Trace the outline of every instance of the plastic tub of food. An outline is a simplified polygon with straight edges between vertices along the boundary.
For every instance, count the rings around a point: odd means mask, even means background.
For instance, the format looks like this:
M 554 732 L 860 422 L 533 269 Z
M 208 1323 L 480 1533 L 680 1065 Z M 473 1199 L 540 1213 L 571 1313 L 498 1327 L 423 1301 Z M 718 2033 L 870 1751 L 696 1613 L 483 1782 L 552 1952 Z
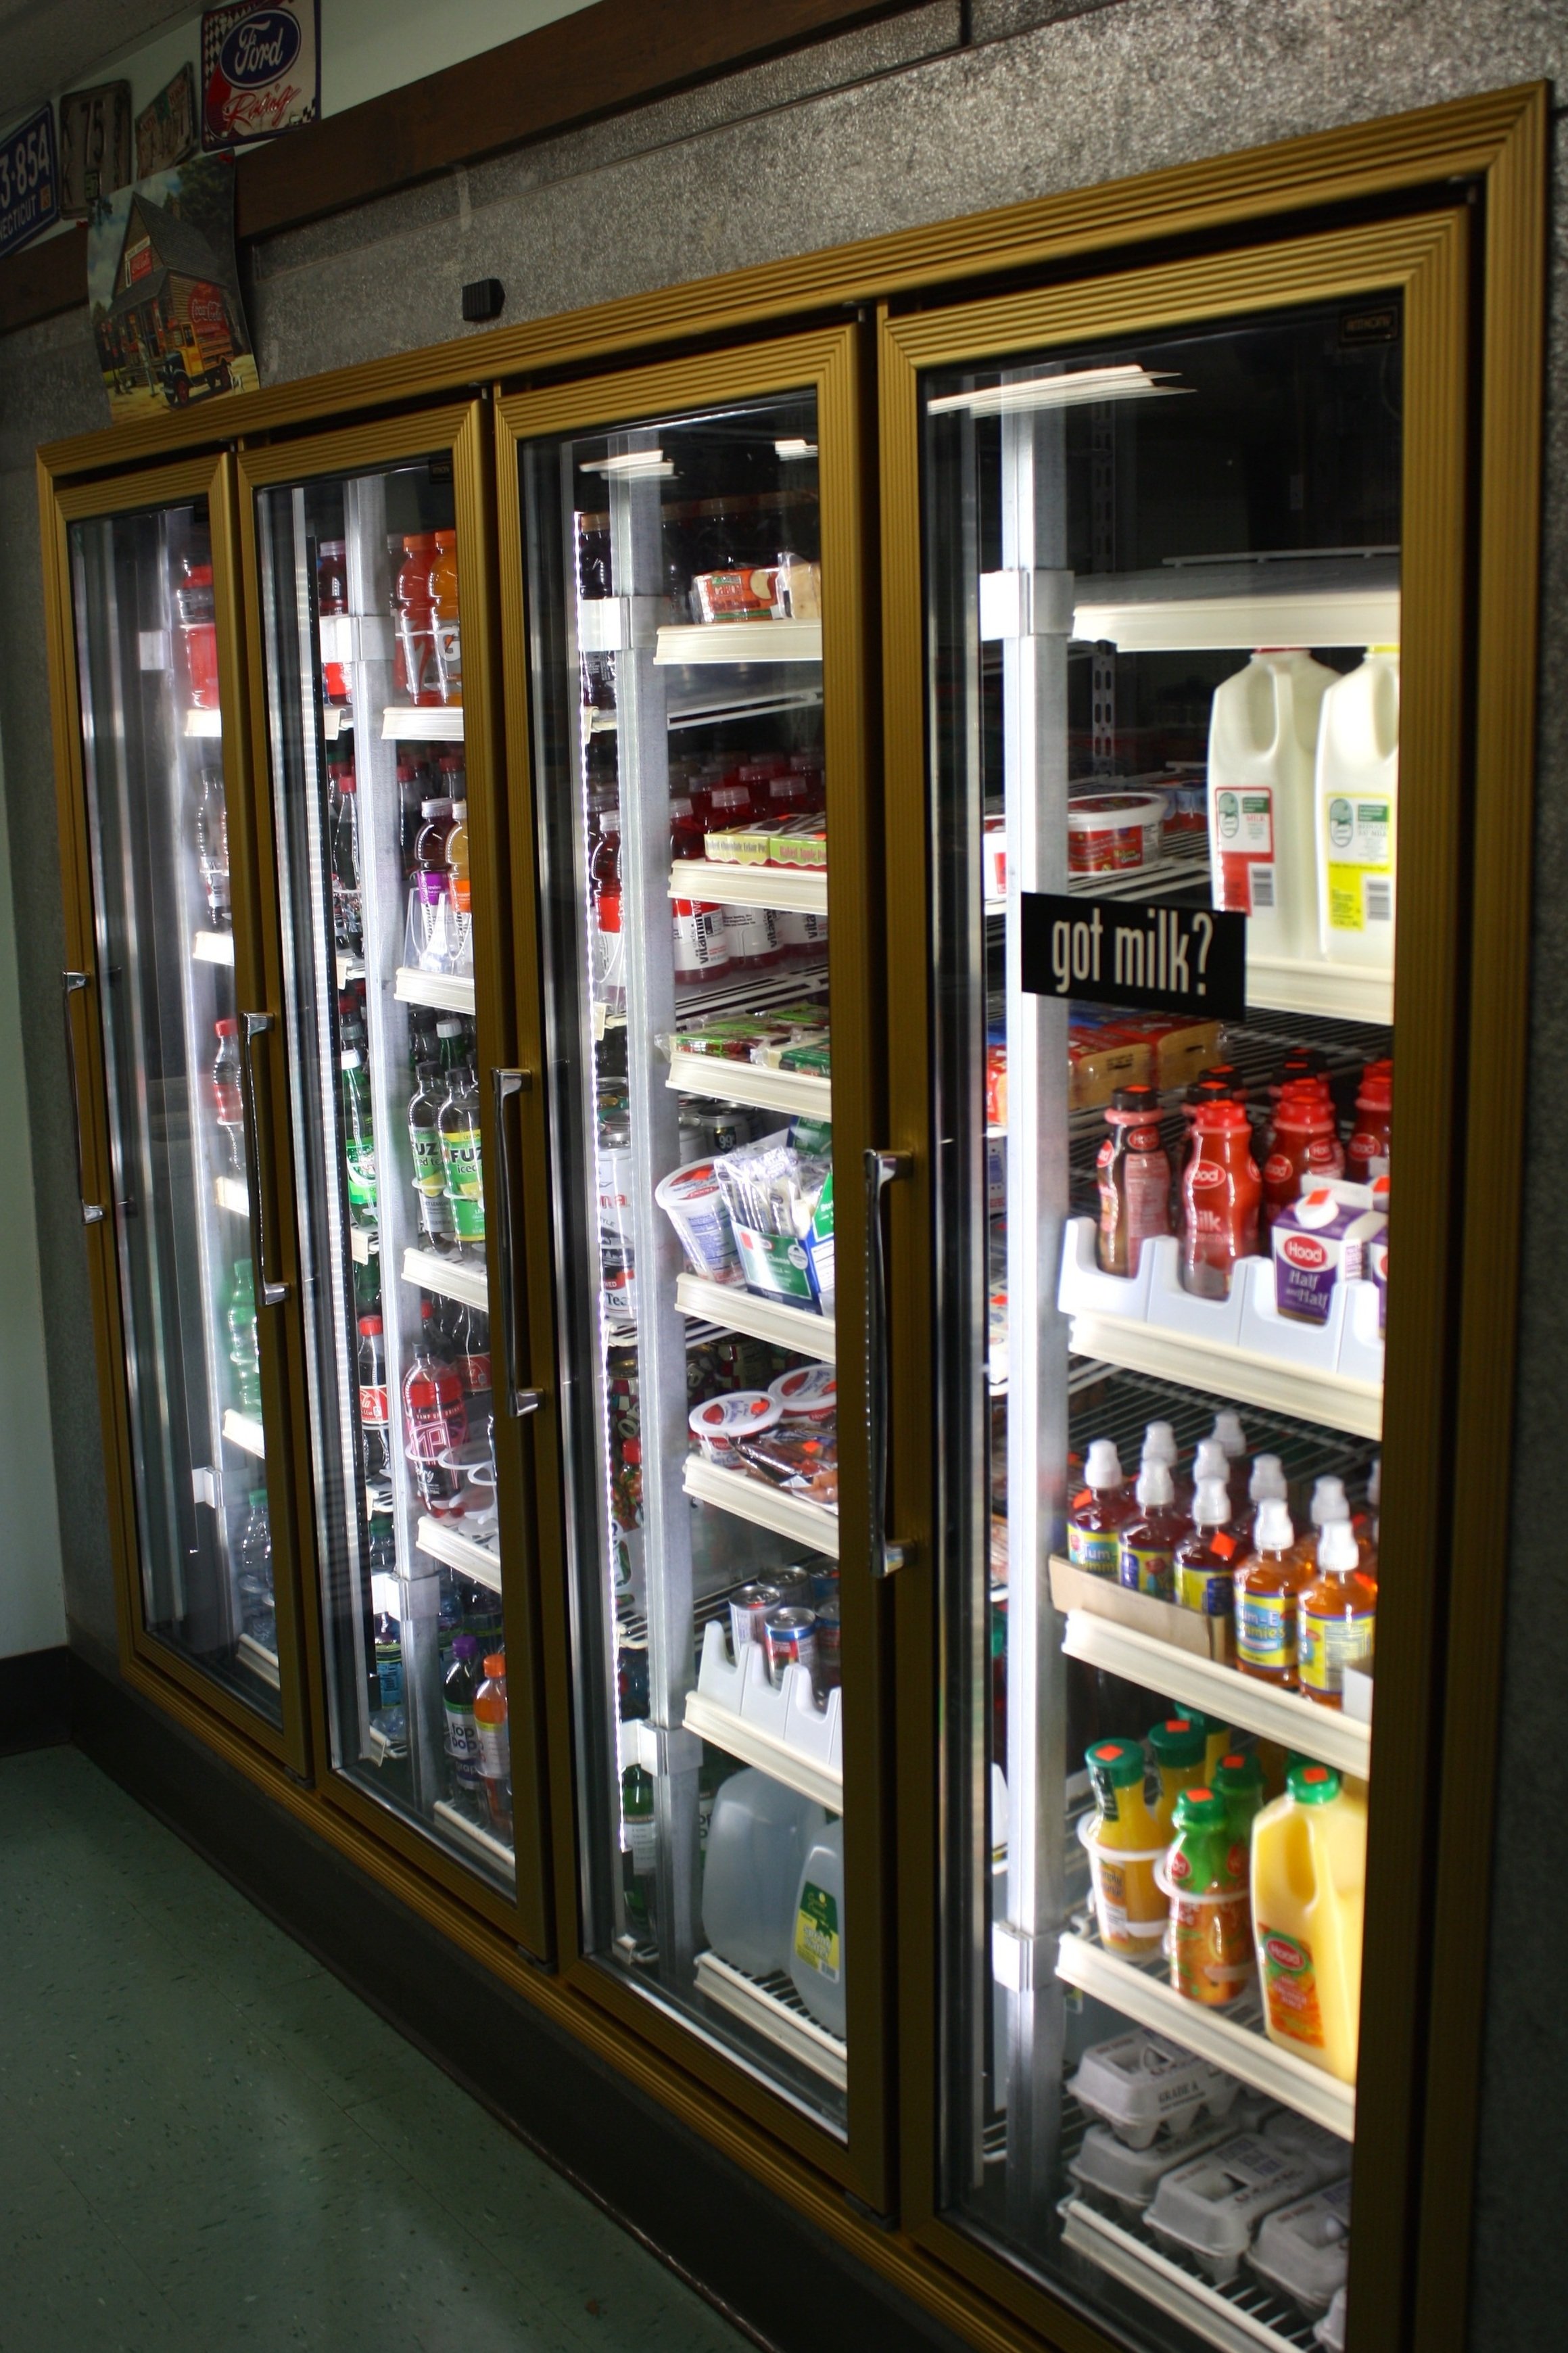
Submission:
M 1087 875 L 1134 871 L 1157 864 L 1162 855 L 1167 806 L 1164 795 L 1108 791 L 1070 798 L 1068 815 L 1068 862 L 1069 874 Z
M 1309 2168 L 1293 2158 L 1279 2143 L 1251 2134 L 1236 2137 L 1163 2176 L 1143 2219 L 1156 2239 L 1190 2255 L 1215 2285 L 1234 2279 L 1264 2217 L 1310 2194 L 1316 2186 Z
M 1165 829 L 1167 839 L 1173 835 L 1206 838 L 1208 826 L 1206 767 L 1174 773 L 1165 784 L 1166 813 Z
M 1348 2269 L 1352 2183 L 1345 2178 L 1268 2215 L 1260 2225 L 1248 2259 L 1251 2269 L 1268 2284 L 1294 2300 L 1310 2317 L 1317 2318 L 1328 2313 L 1335 2295 L 1345 2285 Z
M 743 1274 L 727 1204 L 710 1159 L 683 1165 L 666 1176 L 656 1187 L 654 1198 L 675 1229 L 689 1265 L 699 1275 L 721 1283 L 742 1285 Z
M 691 1409 L 688 1425 L 703 1455 L 712 1463 L 725 1469 L 745 1471 L 748 1466 L 737 1441 L 770 1430 L 779 1422 L 780 1411 L 775 1400 L 765 1392 L 733 1391 Z
M 769 1393 L 779 1405 L 785 1425 L 826 1424 L 835 1419 L 837 1404 L 836 1370 L 823 1362 L 787 1370 L 769 1385 Z
M 1228 2118 L 1242 2087 L 1218 2067 L 1152 2031 L 1138 2029 L 1089 2046 L 1068 2088 L 1084 2109 L 1110 2125 L 1119 2138 L 1133 2148 L 1148 2148 L 1163 2128 L 1171 2135 L 1184 2134 L 1204 2114 L 1216 2120 Z

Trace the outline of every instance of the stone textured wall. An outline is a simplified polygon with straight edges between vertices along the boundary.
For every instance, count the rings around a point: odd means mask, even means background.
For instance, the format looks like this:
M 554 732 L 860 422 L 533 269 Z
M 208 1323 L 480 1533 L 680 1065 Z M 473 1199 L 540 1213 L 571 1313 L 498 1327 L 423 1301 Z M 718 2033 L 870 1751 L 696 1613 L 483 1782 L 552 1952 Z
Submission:
M 1568 0 L 973 0 L 966 47 L 956 0 L 934 0 L 881 26 L 273 240 L 254 256 L 254 326 L 265 380 L 273 383 L 445 339 L 458 330 L 458 288 L 489 274 L 504 281 L 509 321 L 1542 77 L 1559 78 L 1568 40 Z M 1475 1575 L 1509 1577 L 1502 1809 L 1498 1819 L 1486 2114 L 1478 2204 L 1474 2353 L 1555 2342 L 1568 2305 L 1568 2247 L 1549 2223 L 1568 2192 L 1560 2110 L 1568 2082 L 1552 1956 L 1568 1927 L 1563 1876 L 1545 1850 L 1549 1826 L 1568 1817 L 1568 1757 L 1559 1705 L 1568 1652 L 1568 1581 L 1559 1567 L 1560 1400 L 1568 1389 L 1568 1231 L 1557 1190 L 1568 1141 L 1568 933 L 1549 911 L 1568 902 L 1568 406 L 1554 400 L 1550 419 L 1543 681 L 1535 864 L 1537 906 L 1519 1429 L 1508 1554 L 1473 1564 Z M 36 442 L 100 424 L 100 398 L 79 313 L 0 343 L 0 696 L 50 1359 L 50 1389 L 73 1639 L 101 1652 L 114 1641 L 81 1229 L 67 1179 L 72 1154 L 58 999 L 62 951 L 31 452 Z M 1565 220 L 1558 207 L 1552 257 L 1551 383 L 1563 383 Z

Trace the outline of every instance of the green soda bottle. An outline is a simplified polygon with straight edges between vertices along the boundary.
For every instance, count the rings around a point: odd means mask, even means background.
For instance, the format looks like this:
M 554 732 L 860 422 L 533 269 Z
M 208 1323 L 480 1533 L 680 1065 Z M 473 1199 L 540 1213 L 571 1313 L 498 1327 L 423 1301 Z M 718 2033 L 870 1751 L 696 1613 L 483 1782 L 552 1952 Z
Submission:
M 358 1046 L 345 1047 L 340 1056 L 347 1192 L 352 1223 L 362 1229 L 374 1229 L 377 1221 L 376 1170 L 373 1109 L 368 1073 Z
M 658 1846 L 654 1782 L 648 1772 L 637 1763 L 627 1767 L 622 1776 L 623 1868 L 627 1927 L 634 1936 L 647 1937 L 651 1929 Z
M 440 1111 L 438 1127 L 446 1193 L 454 1237 L 461 1248 L 484 1244 L 485 1226 L 479 1097 L 474 1074 L 466 1063 L 454 1070 L 447 1097 Z
M 247 1256 L 235 1261 L 230 1293 L 226 1313 L 229 1341 L 229 1358 L 236 1371 L 237 1405 L 242 1413 L 255 1417 L 261 1413 L 259 1362 L 252 1265 Z

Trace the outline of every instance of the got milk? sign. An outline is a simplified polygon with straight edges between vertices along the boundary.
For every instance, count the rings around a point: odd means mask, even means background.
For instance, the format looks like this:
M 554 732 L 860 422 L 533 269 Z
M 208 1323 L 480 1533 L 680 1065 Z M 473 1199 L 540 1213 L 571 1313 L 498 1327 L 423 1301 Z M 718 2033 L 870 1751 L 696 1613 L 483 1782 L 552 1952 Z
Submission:
M 292 126 L 316 120 L 320 111 L 319 0 L 244 0 L 204 14 L 202 26 L 203 144 L 208 150 L 225 149 L 268 138 Z
M 1246 1010 L 1246 916 L 1164 904 L 1026 892 L 1021 900 L 1022 986 L 1037 996 L 1213 1019 L 1241 1019 Z

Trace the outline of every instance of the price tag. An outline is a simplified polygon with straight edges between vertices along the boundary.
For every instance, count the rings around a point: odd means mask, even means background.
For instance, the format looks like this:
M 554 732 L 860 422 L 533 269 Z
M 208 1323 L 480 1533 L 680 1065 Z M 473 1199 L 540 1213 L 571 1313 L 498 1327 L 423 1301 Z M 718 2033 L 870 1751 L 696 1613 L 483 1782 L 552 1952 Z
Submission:
M 1240 1019 L 1246 1012 L 1246 917 L 1237 913 L 1075 895 L 1025 892 L 1021 903 L 1022 987 L 1038 996 L 1210 1019 Z
M 45 104 L 32 118 L 0 142 L 0 259 L 24 246 L 59 218 L 59 192 L 52 106 Z

